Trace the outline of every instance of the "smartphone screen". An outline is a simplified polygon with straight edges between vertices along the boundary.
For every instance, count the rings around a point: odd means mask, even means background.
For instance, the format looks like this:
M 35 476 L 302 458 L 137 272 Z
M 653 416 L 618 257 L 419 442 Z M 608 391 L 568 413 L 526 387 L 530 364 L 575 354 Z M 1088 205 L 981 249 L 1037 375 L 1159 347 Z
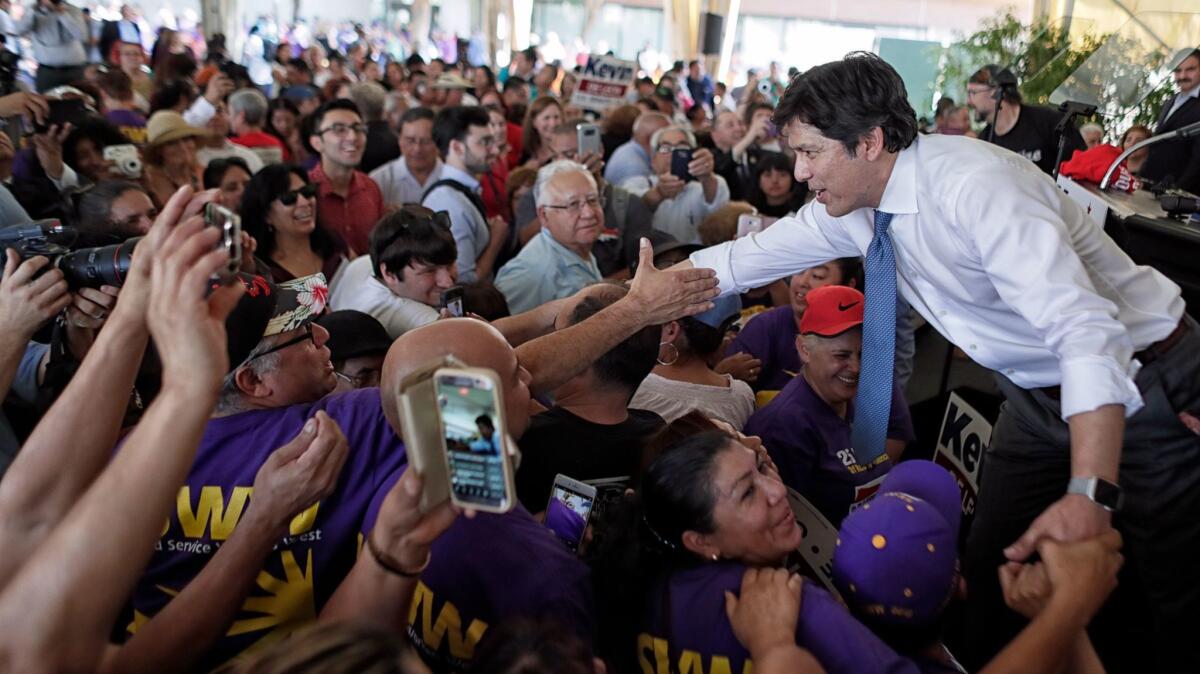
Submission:
M 441 306 L 447 309 L 452 316 L 461 318 L 464 314 L 463 302 L 464 292 L 462 286 L 455 286 L 443 292 L 441 296 Z
M 743 214 L 738 216 L 736 237 L 740 238 L 747 235 L 760 232 L 764 229 L 762 216 L 751 213 Z
M 595 488 L 590 488 L 590 493 L 575 486 L 587 488 L 587 486 L 576 483 L 572 480 L 555 480 L 546 512 L 545 524 L 550 529 L 573 550 L 577 550 L 584 534 L 595 501 Z
M 435 391 L 446 450 L 451 490 L 456 503 L 483 506 L 498 510 L 507 507 L 511 500 L 506 488 L 504 461 L 507 461 L 497 407 L 498 396 L 491 381 L 480 377 L 458 374 L 440 373 L 435 376 Z

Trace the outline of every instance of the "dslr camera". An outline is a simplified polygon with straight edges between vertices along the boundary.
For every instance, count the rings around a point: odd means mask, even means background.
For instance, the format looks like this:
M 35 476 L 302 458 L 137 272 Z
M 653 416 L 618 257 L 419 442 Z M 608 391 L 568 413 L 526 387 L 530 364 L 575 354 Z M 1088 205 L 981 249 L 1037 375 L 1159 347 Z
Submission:
M 22 260 L 37 256 L 47 257 L 51 263 L 49 267 L 60 269 L 72 289 L 87 287 L 98 288 L 103 285 L 121 287 L 128 275 L 134 249 L 142 237 L 135 237 L 109 245 L 76 247 L 83 238 L 94 241 L 93 237 L 81 237 L 77 229 L 63 225 L 59 220 L 51 219 L 0 229 L 0 249 L 14 248 Z M 213 281 L 225 284 L 234 280 L 240 267 L 242 250 L 240 218 L 229 210 L 211 202 L 205 205 L 204 216 L 206 225 L 219 229 L 222 234 L 215 247 L 228 250 L 230 259 L 226 267 L 214 276 Z

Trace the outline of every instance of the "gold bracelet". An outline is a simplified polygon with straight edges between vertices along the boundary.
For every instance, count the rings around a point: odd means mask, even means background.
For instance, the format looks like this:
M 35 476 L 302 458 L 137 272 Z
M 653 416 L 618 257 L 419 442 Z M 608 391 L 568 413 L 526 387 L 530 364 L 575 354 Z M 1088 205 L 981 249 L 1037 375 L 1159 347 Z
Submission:
M 414 571 L 407 571 L 402 569 L 399 564 L 389 559 L 382 553 L 378 549 L 373 542 L 373 537 L 369 534 L 366 538 L 366 544 L 369 551 L 375 560 L 377 564 L 390 573 L 407 578 L 418 578 L 423 571 L 430 565 L 432 554 L 428 550 L 426 558 L 422 565 Z

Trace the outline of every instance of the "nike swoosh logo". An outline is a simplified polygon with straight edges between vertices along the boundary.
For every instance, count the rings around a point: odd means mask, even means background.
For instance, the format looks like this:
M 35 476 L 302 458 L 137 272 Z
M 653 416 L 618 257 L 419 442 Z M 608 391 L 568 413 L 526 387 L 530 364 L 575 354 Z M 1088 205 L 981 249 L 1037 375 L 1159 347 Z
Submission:
M 859 302 L 858 301 L 845 305 L 839 303 L 838 306 L 839 311 L 846 311 L 857 305 Z

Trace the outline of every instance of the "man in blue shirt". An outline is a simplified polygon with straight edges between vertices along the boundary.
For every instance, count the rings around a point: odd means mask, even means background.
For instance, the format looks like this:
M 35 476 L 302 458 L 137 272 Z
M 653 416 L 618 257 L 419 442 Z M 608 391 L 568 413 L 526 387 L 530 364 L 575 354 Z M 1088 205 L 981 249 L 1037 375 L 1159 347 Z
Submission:
M 501 269 L 496 279 L 496 286 L 505 295 L 511 312 L 518 313 L 530 310 L 551 300 L 567 297 L 591 283 L 599 282 L 602 278 L 591 250 L 604 227 L 604 203 L 594 178 L 584 166 L 570 160 L 559 160 L 541 168 L 533 193 L 542 230 L 511 260 Z
M 654 174 L 651 164 L 651 156 L 650 141 L 655 132 L 671 124 L 671 120 L 666 115 L 656 112 L 647 112 L 639 116 L 633 125 L 633 138 L 615 149 L 609 159 L 604 174 L 605 180 L 615 185 L 619 185 L 630 178 L 641 176 L 648 178 Z
M 476 175 L 486 173 L 499 156 L 499 149 L 489 128 L 489 115 L 483 108 L 474 106 L 457 106 L 443 109 L 436 117 L 433 128 L 434 140 L 444 161 L 442 177 L 426 191 L 422 204 L 433 211 L 445 211 L 450 215 L 451 228 L 458 250 L 457 270 L 460 283 L 491 279 L 497 257 L 507 241 L 508 225 L 501 217 L 487 218 Z

